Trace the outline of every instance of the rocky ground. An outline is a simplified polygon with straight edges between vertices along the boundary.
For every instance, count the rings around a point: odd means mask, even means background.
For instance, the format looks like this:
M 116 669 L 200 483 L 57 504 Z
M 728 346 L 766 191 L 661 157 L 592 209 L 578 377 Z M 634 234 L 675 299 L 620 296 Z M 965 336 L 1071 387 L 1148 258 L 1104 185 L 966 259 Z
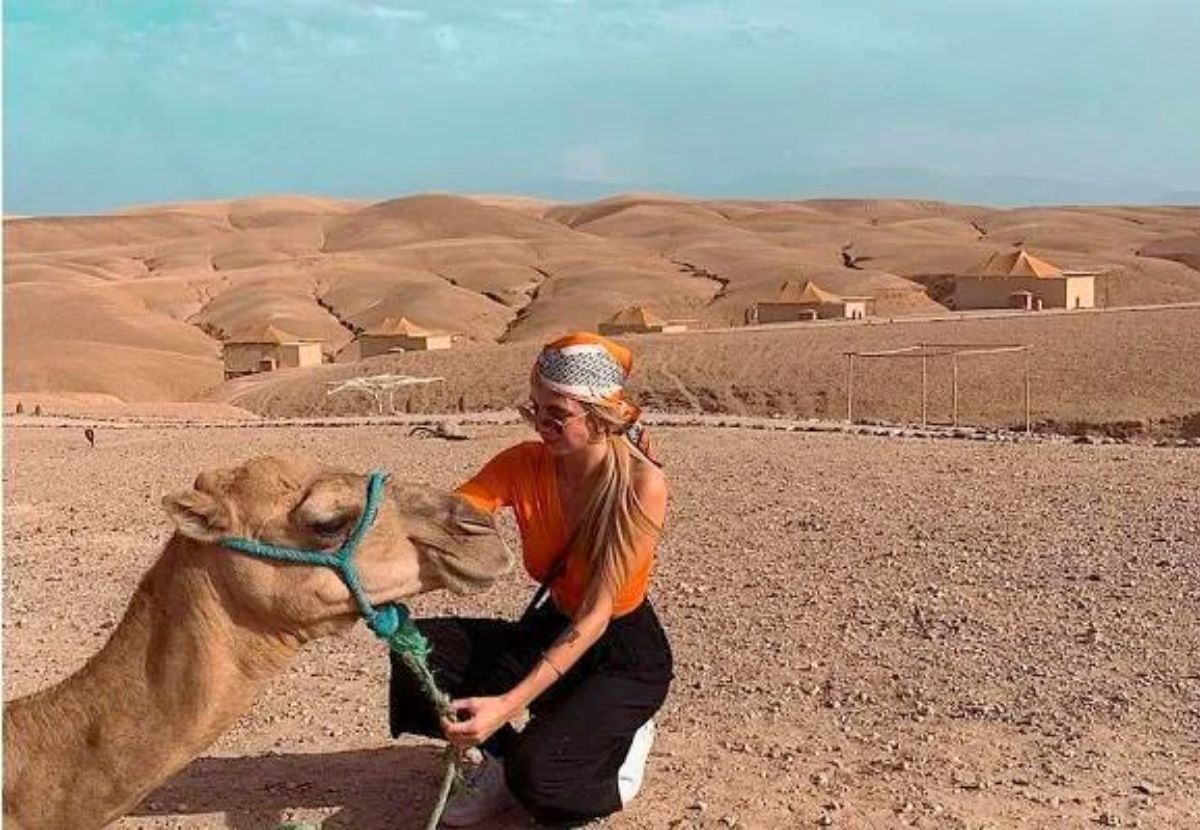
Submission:
M 662 717 L 646 790 L 612 828 L 711 827 L 1200 827 L 1200 452 L 1192 448 L 966 441 L 665 426 L 658 432 L 673 488 L 671 516 L 656 578 L 655 600 L 676 647 L 678 677 Z M 169 532 L 159 497 L 190 483 L 197 471 L 278 449 L 304 449 L 359 470 L 382 466 L 401 477 L 449 488 L 501 448 L 528 436 L 514 426 L 470 426 L 470 441 L 409 438 L 405 426 L 228 429 L 101 428 L 91 449 L 77 427 L 9 426 L 5 438 L 5 698 L 26 694 L 72 672 L 101 645 Z M 380 648 L 362 627 L 346 638 L 315 643 L 226 736 L 117 826 L 269 828 L 286 819 L 321 822 L 324 828 L 417 828 L 434 794 L 438 752 L 432 741 L 390 741 L 386 735 L 385 666 Z M 484 598 L 421 597 L 417 613 L 517 614 L 531 587 L 516 574 Z

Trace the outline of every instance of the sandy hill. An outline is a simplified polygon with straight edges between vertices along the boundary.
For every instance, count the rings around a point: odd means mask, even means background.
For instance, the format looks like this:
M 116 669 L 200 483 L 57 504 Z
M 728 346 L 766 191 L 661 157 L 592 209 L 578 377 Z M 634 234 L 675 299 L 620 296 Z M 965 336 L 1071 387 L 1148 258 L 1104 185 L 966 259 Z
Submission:
M 705 327 L 739 324 L 748 305 L 775 293 L 785 280 L 812 281 L 837 294 L 875 296 L 878 313 L 887 317 L 937 312 L 938 281 L 1022 244 L 1056 265 L 1113 269 L 1104 289 L 1110 305 L 1200 300 L 1200 210 L 1193 208 L 1044 208 L 1011 210 L 906 200 L 705 201 L 653 194 L 629 194 L 582 204 L 558 204 L 522 197 L 426 194 L 371 203 L 296 196 L 142 206 L 103 216 L 8 218 L 5 224 L 5 385 L 8 392 L 105 394 L 131 401 L 175 401 L 208 398 L 221 383 L 220 344 L 234 333 L 267 322 L 302 336 L 322 339 L 330 360 L 355 361 L 354 335 L 390 317 L 405 317 L 427 328 L 452 331 L 480 344 L 537 341 L 565 329 L 590 328 L 622 307 L 643 303 L 664 317 L 689 317 Z
M 1200 305 L 1190 306 L 974 317 L 860 325 L 834 322 L 706 331 L 687 335 L 639 335 L 623 338 L 637 355 L 631 391 L 641 403 L 656 411 L 766 415 L 829 419 L 845 418 L 847 351 L 878 351 L 925 343 L 1028 344 L 1032 422 L 1056 431 L 1086 428 L 1112 432 L 1200 435 L 1200 360 L 1178 360 L 1177 355 L 1200 355 Z M 367 375 L 394 374 L 442 378 L 440 382 L 397 390 L 394 399 L 395 412 L 446 412 L 508 409 L 528 397 L 528 371 L 540 345 L 536 342 L 482 345 L 473 349 L 385 355 L 354 363 L 244 377 L 225 386 L 215 400 L 268 416 L 364 415 L 375 412 L 376 401 L 361 391 L 326 395 L 329 382 Z M 1018 427 L 1024 423 L 1024 357 L 1015 353 L 959 357 L 959 410 L 963 423 Z M 860 358 L 856 363 L 855 418 L 914 423 L 921 419 L 921 360 Z M 952 366 L 948 356 L 928 360 L 928 415 L 934 422 L 949 423 L 952 412 Z

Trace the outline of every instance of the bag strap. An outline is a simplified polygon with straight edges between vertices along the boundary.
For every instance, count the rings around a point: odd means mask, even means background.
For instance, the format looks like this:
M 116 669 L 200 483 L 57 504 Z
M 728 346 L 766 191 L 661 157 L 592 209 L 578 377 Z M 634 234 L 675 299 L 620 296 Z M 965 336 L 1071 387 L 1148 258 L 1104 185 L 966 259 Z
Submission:
M 568 557 L 568 552 L 564 551 L 558 557 L 539 585 L 533 597 L 522 614 L 520 620 L 525 621 L 544 604 L 554 581 L 560 576 L 565 569 Z

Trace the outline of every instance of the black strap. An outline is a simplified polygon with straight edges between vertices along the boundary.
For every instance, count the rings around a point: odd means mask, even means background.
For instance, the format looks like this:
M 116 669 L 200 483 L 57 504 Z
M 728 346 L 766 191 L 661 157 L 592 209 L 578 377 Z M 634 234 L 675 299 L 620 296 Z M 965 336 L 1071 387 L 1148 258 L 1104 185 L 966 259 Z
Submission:
M 530 602 L 521 616 L 520 620 L 524 622 L 539 608 L 544 604 L 552 584 L 561 574 L 565 568 L 568 556 L 565 550 L 556 560 L 540 584 Z

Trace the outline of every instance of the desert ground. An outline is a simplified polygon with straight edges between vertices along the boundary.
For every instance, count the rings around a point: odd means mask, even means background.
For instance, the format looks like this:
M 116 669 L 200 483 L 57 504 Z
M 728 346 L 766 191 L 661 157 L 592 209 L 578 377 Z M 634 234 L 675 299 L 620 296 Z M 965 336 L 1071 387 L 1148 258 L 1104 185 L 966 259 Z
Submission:
M 652 595 L 672 638 L 678 668 L 642 794 L 611 828 L 984 827 L 1200 826 L 1200 451 L 1135 445 L 1093 446 L 1051 440 L 1016 444 L 677 427 L 657 432 L 674 494 Z M 360 471 L 382 466 L 401 478 L 448 489 L 497 451 L 529 435 L 515 426 L 470 426 L 471 440 L 454 443 L 407 437 L 404 427 L 175 429 L 162 425 L 100 427 L 92 449 L 78 424 L 55 427 L 25 419 L 7 424 L 4 450 L 4 654 L 6 698 L 29 693 L 71 673 L 105 641 L 138 580 L 169 534 L 159 497 L 189 484 L 197 472 L 277 450 L 303 450 Z M 322 828 L 416 828 L 434 796 L 437 756 L 434 742 L 386 736 L 385 655 L 361 625 L 348 637 L 317 642 L 218 743 L 117 826 L 270 828 L 282 820 L 320 821 Z M 517 574 L 481 597 L 422 596 L 413 602 L 416 613 L 517 614 L 532 586 Z
M 825 322 L 671 335 L 637 335 L 623 339 L 636 354 L 629 390 L 650 408 L 671 413 L 717 413 L 838 420 L 846 418 L 847 351 L 869 352 L 925 343 L 1023 344 L 1031 348 L 1027 355 L 1008 353 L 959 357 L 959 415 L 961 422 L 994 427 L 1024 426 L 1024 370 L 1030 370 L 1030 418 L 1035 429 L 1057 432 L 1091 432 L 1130 436 L 1200 437 L 1200 364 L 1186 356 L 1200 354 L 1200 309 L 1199 305 L 1054 314 L 978 316 L 934 320 L 906 319 L 875 324 Z M 392 373 L 442 379 L 438 383 L 399 390 L 385 408 L 417 413 L 509 409 L 526 398 L 528 373 L 540 342 L 375 357 L 359 363 L 266 373 L 232 381 L 215 398 L 221 404 L 266 416 L 361 415 L 375 411 L 375 401 L 361 393 L 328 394 L 328 383 L 357 376 Z M 858 358 L 855 366 L 853 418 L 912 424 L 921 420 L 921 360 Z M 948 424 L 952 416 L 952 364 L 948 356 L 928 360 L 928 421 Z

